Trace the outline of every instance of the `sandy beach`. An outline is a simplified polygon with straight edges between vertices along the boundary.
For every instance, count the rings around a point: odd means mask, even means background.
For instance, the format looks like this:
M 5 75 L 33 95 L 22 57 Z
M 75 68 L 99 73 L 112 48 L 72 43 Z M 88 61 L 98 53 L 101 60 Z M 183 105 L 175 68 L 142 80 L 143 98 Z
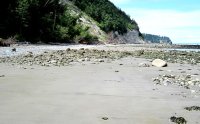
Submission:
M 168 66 L 159 68 L 151 65 L 152 59 L 147 59 L 140 57 L 127 56 L 117 59 L 98 61 L 94 60 L 86 61 L 80 60 L 72 62 L 65 66 L 42 66 L 35 64 L 30 65 L 26 64 L 6 63 L 0 63 L 0 123 L 3 124 L 73 124 L 155 124 L 174 124 L 170 120 L 171 116 L 182 117 L 186 120 L 188 124 L 200 124 L 200 111 L 188 111 L 184 109 L 185 107 L 196 106 L 200 106 L 200 87 L 199 83 L 200 75 L 200 68 L 199 64 L 175 63 L 167 62 Z M 189 88 L 183 87 L 186 85 L 181 86 L 174 83 L 162 84 L 158 84 L 154 79 L 163 75 L 172 75 L 176 76 L 185 75 L 185 76 L 190 75 L 189 79 L 196 81 L 196 84 L 188 84 Z M 91 46 L 86 48 L 89 49 L 131 51 L 142 49 L 149 49 L 147 48 L 137 48 L 120 46 L 116 47 L 101 47 Z M 145 62 L 148 66 L 138 66 Z

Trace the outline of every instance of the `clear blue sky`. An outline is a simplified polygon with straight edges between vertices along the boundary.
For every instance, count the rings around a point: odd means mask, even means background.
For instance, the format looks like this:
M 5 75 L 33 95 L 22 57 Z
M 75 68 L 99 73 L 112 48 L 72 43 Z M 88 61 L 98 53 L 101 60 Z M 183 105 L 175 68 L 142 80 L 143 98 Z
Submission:
M 141 32 L 144 33 L 156 34 L 160 35 L 169 36 L 173 42 L 174 43 L 196 43 L 200 44 L 200 0 L 109 0 L 112 2 L 118 7 L 120 8 L 128 14 L 133 19 L 138 23 Z

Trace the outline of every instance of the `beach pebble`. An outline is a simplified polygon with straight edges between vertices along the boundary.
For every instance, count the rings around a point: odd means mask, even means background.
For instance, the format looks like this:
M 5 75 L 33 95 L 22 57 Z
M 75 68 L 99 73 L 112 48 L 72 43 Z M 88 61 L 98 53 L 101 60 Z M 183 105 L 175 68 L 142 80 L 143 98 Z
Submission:
M 5 77 L 5 75 L 0 75 L 0 77 Z
M 104 62 L 104 60 L 103 59 L 99 59 L 98 62 Z
M 138 66 L 141 67 L 149 67 L 151 66 L 147 63 L 139 63 Z
M 155 59 L 154 61 L 153 59 L 152 65 L 158 67 L 166 67 L 167 66 L 167 62 L 166 62 L 163 60 L 159 59 Z
M 85 58 L 85 61 L 90 61 L 90 58 Z
M 16 48 L 12 48 L 11 52 L 12 50 L 12 52 L 16 52 Z
M 191 93 L 195 93 L 196 91 L 195 90 L 191 90 Z
M 168 80 L 164 80 L 163 83 L 164 86 L 169 86 L 167 85 L 171 84 L 173 83 Z
M 102 117 L 103 120 L 108 120 L 108 117 Z
M 186 124 L 188 122 L 184 119 L 186 118 L 181 117 L 177 117 L 173 116 L 171 118 L 170 116 L 170 121 L 175 123 L 178 124 Z

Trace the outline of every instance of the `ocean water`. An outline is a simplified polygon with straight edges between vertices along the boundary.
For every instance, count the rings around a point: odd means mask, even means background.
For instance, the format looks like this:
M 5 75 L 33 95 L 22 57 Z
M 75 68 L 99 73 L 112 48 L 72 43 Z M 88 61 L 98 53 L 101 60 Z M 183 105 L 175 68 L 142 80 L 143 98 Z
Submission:
M 182 51 L 186 51 L 191 52 L 192 51 L 196 52 L 200 52 L 200 49 L 176 49 L 178 48 L 174 49 L 168 48 L 164 50 L 166 50 L 173 51 L 171 50 Z

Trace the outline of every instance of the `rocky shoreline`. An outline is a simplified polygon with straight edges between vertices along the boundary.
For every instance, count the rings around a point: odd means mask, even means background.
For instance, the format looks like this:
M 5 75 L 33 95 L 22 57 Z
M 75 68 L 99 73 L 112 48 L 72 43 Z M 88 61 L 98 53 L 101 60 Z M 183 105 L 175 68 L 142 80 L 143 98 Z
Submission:
M 155 50 L 151 50 L 145 49 L 129 51 L 123 50 L 119 51 L 109 50 L 103 50 L 83 48 L 77 49 L 72 49 L 68 48 L 65 50 L 60 50 L 46 51 L 42 52 L 39 54 L 35 54 L 32 52 L 27 52 L 27 54 L 17 55 L 19 56 L 4 57 L 0 57 L 0 63 L 13 63 L 20 64 L 33 65 L 33 64 L 45 66 L 52 66 L 50 65 L 58 66 L 62 66 L 67 65 L 73 62 L 82 62 L 87 61 L 100 62 L 113 60 L 122 58 L 130 56 L 133 57 L 137 57 L 151 59 L 156 59 L 158 58 L 172 63 L 189 64 L 199 65 L 200 61 L 200 52 L 196 52 L 192 51 L 191 52 L 183 51 L 174 51 L 176 50 L 168 51 L 159 49 Z
M 28 51 L 24 54 L 20 54 L 15 56 L 0 57 L 0 67 L 1 65 L 0 76 L 1 86 L 5 87 L 5 94 L 11 93 L 6 89 L 13 88 L 15 93 L 23 94 L 23 91 L 29 88 L 26 92 L 33 95 L 38 87 L 41 92 L 37 92 L 46 99 L 46 94 L 50 99 L 54 95 L 73 96 L 73 99 L 82 99 L 82 101 L 68 105 L 77 104 L 75 107 L 80 109 L 78 113 L 83 110 L 81 109 L 79 104 L 86 101 L 98 102 L 93 104 L 95 109 L 103 106 L 101 102 L 106 100 L 110 101 L 104 105 L 109 107 L 105 109 L 105 114 L 111 107 L 113 115 L 97 115 L 103 121 L 112 121 L 118 118 L 126 118 L 125 116 L 120 114 L 122 111 L 132 119 L 133 112 L 137 112 L 134 114 L 142 113 L 138 118 L 142 118 L 144 113 L 148 113 L 144 119 L 144 124 L 167 123 L 185 124 L 188 123 L 193 122 L 198 124 L 199 118 L 198 118 L 200 107 L 199 103 L 200 93 L 200 52 L 195 52 L 168 50 L 141 47 L 137 48 L 132 46 L 121 45 L 112 45 L 114 46 L 100 47 L 93 46 L 87 47 L 81 46 L 74 48 L 68 48 L 64 47 L 60 50 L 50 50 L 44 49 L 39 53 L 32 51 Z M 157 66 L 152 63 L 160 58 L 162 61 L 164 66 Z M 53 102 L 60 106 L 62 99 L 63 98 L 55 97 Z M 120 113 L 116 114 L 115 108 L 120 108 L 124 110 L 119 110 Z M 24 90 L 14 89 L 17 87 L 24 87 Z M 127 119 L 122 119 L 122 123 L 128 123 Z M 66 105 L 72 99 L 67 97 Z M 146 118 L 151 116 L 153 114 L 152 120 L 150 121 Z M 140 119 L 137 118 L 134 120 L 140 123 Z M 117 105 L 112 109 L 114 101 Z M 12 85 L 11 82 L 16 83 L 20 84 Z M 87 104 L 90 108 L 92 104 L 88 103 Z M 101 103 L 99 107 L 94 105 Z M 132 101 L 129 105 L 127 101 Z M 9 88 L 4 86 L 8 84 Z M 17 98 L 15 103 L 19 102 Z M 8 105 L 2 104 L 3 107 Z M 28 86 L 26 82 L 30 82 Z M 37 87 L 33 86 L 37 83 Z M 11 102 L 9 106 L 13 106 Z M 114 100 L 111 103 L 110 99 Z M 150 104 L 153 108 L 151 110 Z M 52 103 L 51 99 L 48 100 Z M 34 106 L 33 104 L 27 105 Z M 2 95 L 1 97 L 5 99 Z

